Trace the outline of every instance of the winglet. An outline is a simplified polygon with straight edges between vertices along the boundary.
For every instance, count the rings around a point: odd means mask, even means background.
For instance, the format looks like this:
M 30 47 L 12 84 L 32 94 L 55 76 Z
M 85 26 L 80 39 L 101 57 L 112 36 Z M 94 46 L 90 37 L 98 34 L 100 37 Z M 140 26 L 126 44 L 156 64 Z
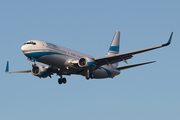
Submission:
M 172 32 L 167 43 L 162 45 L 162 46 L 166 46 L 170 45 L 173 34 L 173 32 Z
M 5 72 L 8 73 L 9 71 L 9 61 L 7 61 Z

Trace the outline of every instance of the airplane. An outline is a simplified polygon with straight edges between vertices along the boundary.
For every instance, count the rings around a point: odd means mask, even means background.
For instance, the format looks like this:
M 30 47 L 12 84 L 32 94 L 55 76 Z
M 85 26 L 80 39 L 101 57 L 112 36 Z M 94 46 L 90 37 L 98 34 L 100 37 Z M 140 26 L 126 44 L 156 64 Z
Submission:
M 132 59 L 133 55 L 163 47 L 170 45 L 173 34 L 173 31 L 171 34 L 167 43 L 153 47 L 143 49 L 124 53 L 119 53 L 120 32 L 116 31 L 106 56 L 98 57 L 93 57 L 67 48 L 50 43 L 51 42 L 46 42 L 38 40 L 30 40 L 24 43 L 24 44 L 21 48 L 22 51 L 29 61 L 33 62 L 32 67 L 32 69 L 17 71 L 9 71 L 9 61 L 7 61 L 5 72 L 8 73 L 26 73 L 30 72 L 35 76 L 42 78 L 51 77 L 55 73 L 59 76 L 58 83 L 60 84 L 64 84 L 68 81 L 62 76 L 66 75 L 80 75 L 85 76 L 86 80 L 92 79 L 96 79 L 113 78 L 118 75 L 119 75 L 121 70 L 123 70 L 135 67 L 152 63 L 156 62 L 154 61 L 141 63 L 129 65 L 122 66 L 118 66 L 118 62 L 124 61 L 126 64 L 128 59 Z M 36 61 L 47 65 L 48 66 L 40 65 L 36 65 Z

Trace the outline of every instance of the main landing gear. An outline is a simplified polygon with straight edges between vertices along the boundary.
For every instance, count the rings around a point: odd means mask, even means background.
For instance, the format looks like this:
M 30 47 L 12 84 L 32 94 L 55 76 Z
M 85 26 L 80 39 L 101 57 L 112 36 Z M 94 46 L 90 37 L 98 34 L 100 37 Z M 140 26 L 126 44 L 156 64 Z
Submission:
M 63 83 L 64 84 L 68 83 L 67 82 L 66 78 L 63 78 L 62 76 L 62 72 L 59 68 L 58 71 L 59 71 L 57 75 L 61 76 L 60 77 L 58 80 L 58 83 L 61 84 Z
M 61 83 L 66 84 L 67 81 L 66 78 L 59 78 L 58 81 L 59 84 L 63 84 Z
M 86 76 L 85 76 L 88 81 L 90 77 L 92 80 L 94 77 L 93 72 L 92 74 L 88 68 L 87 72 Z

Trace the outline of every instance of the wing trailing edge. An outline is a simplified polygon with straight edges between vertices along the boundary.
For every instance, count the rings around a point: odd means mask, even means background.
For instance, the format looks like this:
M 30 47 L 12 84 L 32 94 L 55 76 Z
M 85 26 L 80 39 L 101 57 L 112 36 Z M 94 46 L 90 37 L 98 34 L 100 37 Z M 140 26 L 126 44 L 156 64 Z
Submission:
M 148 64 L 156 62 L 157 61 L 150 61 L 152 62 L 148 62 L 136 64 L 129 65 L 117 67 L 117 70 L 122 70 L 131 68 L 139 66 Z

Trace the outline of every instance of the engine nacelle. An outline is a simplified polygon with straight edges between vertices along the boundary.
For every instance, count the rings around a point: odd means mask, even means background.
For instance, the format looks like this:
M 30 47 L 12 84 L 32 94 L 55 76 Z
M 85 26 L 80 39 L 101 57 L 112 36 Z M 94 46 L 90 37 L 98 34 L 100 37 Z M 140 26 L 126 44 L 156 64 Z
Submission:
M 41 78 L 42 77 L 43 78 L 47 78 L 45 77 L 49 76 L 49 73 L 46 66 L 40 65 L 35 65 L 37 66 L 33 66 L 31 70 L 32 74 Z
M 86 57 L 82 57 L 84 58 L 80 58 L 78 62 L 78 66 L 82 68 L 88 69 L 92 69 L 91 70 L 95 69 L 96 65 L 95 61 L 90 58 Z

